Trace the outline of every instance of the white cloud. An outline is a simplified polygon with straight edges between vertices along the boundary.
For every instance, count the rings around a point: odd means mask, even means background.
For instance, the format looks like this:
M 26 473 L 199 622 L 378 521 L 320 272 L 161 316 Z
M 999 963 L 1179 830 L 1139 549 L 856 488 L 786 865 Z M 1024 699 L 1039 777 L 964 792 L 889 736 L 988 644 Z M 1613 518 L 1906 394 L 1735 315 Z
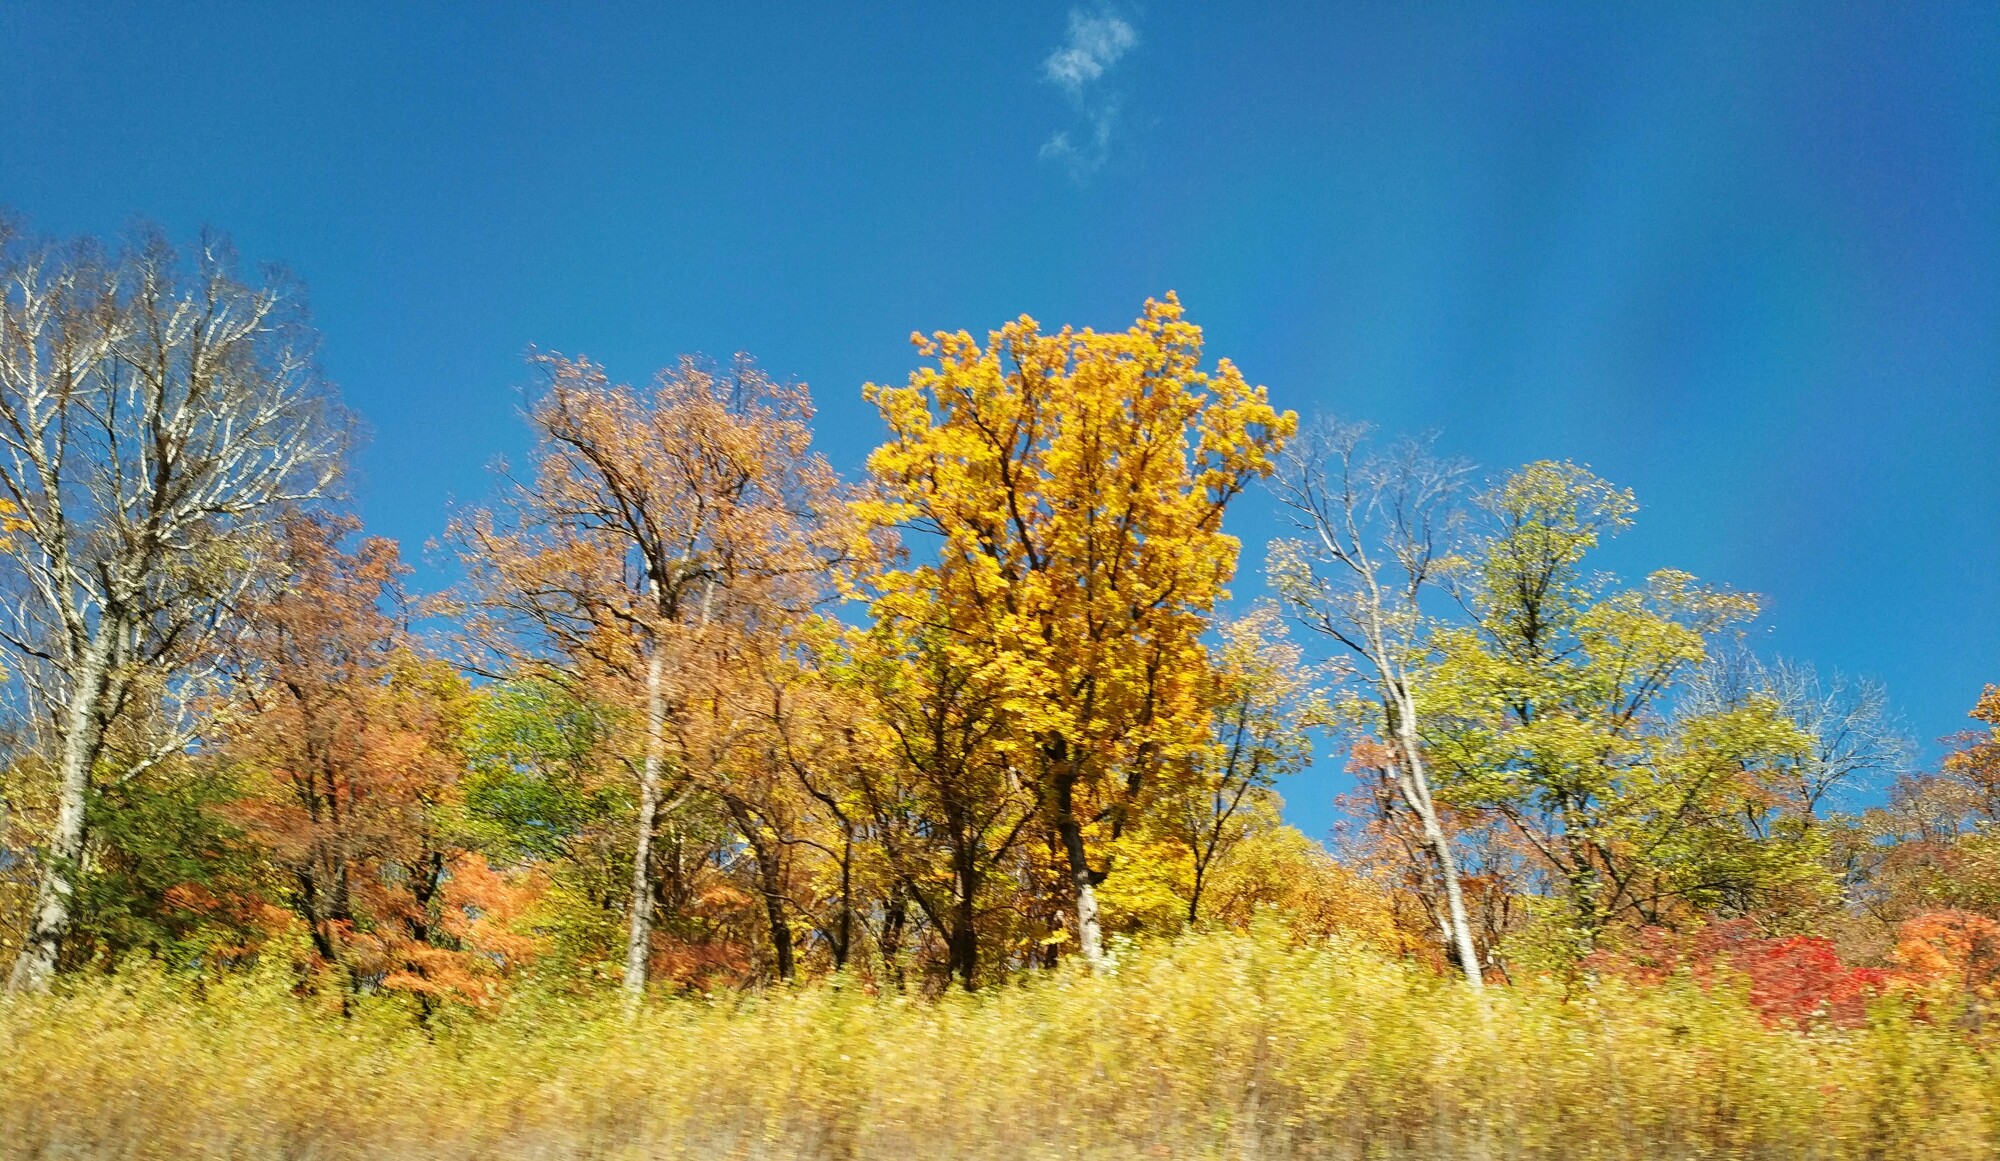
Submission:
M 1069 15 L 1068 43 L 1051 53 L 1044 63 L 1044 78 L 1065 90 L 1074 101 L 1083 99 L 1085 87 L 1098 79 L 1139 41 L 1135 30 L 1127 21 L 1111 15 L 1088 15 L 1074 8 Z
M 1102 83 L 1108 71 L 1139 42 L 1137 30 L 1126 20 L 1104 12 L 1090 13 L 1080 9 L 1071 9 L 1066 42 L 1051 52 L 1043 63 L 1043 80 L 1060 88 L 1084 123 L 1087 134 L 1080 135 L 1068 129 L 1055 131 L 1042 145 L 1038 157 L 1063 163 L 1078 180 L 1104 163 L 1119 113 L 1119 95 L 1106 89 Z

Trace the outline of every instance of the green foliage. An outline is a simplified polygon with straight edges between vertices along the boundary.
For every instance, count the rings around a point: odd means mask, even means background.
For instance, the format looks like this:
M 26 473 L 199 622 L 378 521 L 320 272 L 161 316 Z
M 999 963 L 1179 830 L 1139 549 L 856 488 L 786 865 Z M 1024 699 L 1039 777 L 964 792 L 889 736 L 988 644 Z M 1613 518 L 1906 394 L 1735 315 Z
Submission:
M 1677 715 L 1671 698 L 1679 681 L 1708 656 L 1708 641 L 1758 612 L 1752 597 L 1702 586 L 1684 572 L 1656 571 L 1643 588 L 1619 589 L 1614 578 L 1584 571 L 1589 552 L 1632 521 L 1633 499 L 1573 464 L 1538 463 L 1519 470 L 1481 500 L 1488 519 L 1462 596 L 1473 622 L 1436 633 L 1434 668 L 1421 685 L 1426 741 L 1447 802 L 1462 810 L 1493 813 L 1507 820 L 1531 849 L 1589 945 L 1591 935 L 1612 921 L 1658 923 L 1717 910 L 1733 913 L 1816 902 L 1829 890 L 1818 843 L 1797 826 L 1753 834 L 1744 824 L 1777 797 L 1774 779 L 1813 742 L 1767 697 L 1709 714 Z
M 621 793 L 593 776 L 604 731 L 598 711 L 552 681 L 527 678 L 480 691 L 462 741 L 469 767 L 461 786 L 466 830 L 480 848 L 511 859 L 549 859 L 568 854 L 575 841 L 619 812 Z
M 149 955 L 177 967 L 213 969 L 239 957 L 262 936 L 255 902 L 262 884 L 258 851 L 229 815 L 240 791 L 226 769 L 175 761 L 93 790 L 88 800 L 89 855 L 78 884 L 76 925 L 64 953 L 72 964 L 96 960 L 109 964 L 133 955 Z

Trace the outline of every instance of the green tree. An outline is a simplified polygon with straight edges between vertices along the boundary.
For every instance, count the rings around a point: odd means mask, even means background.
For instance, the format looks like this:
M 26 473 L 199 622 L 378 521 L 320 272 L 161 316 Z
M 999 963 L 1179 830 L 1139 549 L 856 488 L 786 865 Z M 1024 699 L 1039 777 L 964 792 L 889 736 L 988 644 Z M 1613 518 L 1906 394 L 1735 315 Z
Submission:
M 1632 496 L 1571 463 L 1539 462 L 1520 469 L 1480 499 L 1484 520 L 1461 594 L 1471 622 L 1437 633 L 1435 669 L 1423 684 L 1425 743 L 1451 806 L 1499 814 L 1534 852 L 1579 948 L 1588 949 L 1613 922 L 1669 923 L 1697 912 L 1747 913 L 1822 891 L 1825 877 L 1812 842 L 1798 827 L 1760 836 L 1748 823 L 1777 794 L 1784 768 L 1812 745 L 1773 699 L 1757 695 L 1712 712 L 1674 713 L 1675 686 L 1707 658 L 1712 639 L 1757 615 L 1754 597 L 1702 586 L 1684 572 L 1656 571 L 1642 588 L 1620 588 L 1614 578 L 1585 570 L 1586 558 L 1604 538 L 1628 528 L 1637 506 Z

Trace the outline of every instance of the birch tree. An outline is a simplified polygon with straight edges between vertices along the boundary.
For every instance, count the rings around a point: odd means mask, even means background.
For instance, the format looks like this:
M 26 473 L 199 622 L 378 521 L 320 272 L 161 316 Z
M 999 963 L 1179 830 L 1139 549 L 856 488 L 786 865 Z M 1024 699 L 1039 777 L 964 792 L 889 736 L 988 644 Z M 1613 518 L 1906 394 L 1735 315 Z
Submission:
M 1428 626 L 1422 600 L 1457 564 L 1452 538 L 1461 522 L 1459 499 L 1469 465 L 1435 457 L 1423 444 L 1406 440 L 1384 456 L 1366 452 L 1367 426 L 1325 421 L 1292 445 L 1272 483 L 1301 535 L 1273 543 L 1270 564 L 1271 581 L 1301 623 L 1342 648 L 1366 694 L 1368 726 L 1381 735 L 1388 772 L 1401 803 L 1415 815 L 1445 898 L 1444 935 L 1469 984 L 1482 987 L 1483 974 L 1469 921 L 1456 857 L 1433 793 L 1420 730 L 1419 692 Z
M 208 237 L 185 259 L 157 233 L 145 233 L 114 254 L 85 241 L 64 246 L 30 240 L 0 223 L 0 494 L 15 507 L 16 533 L 1 546 L 6 570 L 0 594 L 0 640 L 13 652 L 32 730 L 58 784 L 56 818 L 38 854 L 39 879 L 30 923 L 9 979 L 10 990 L 46 989 L 70 926 L 93 780 L 126 778 L 190 746 L 197 728 L 181 710 L 202 683 L 217 637 L 231 631 L 237 601 L 267 562 L 267 518 L 276 508 L 321 496 L 335 479 L 344 445 L 343 418 L 314 362 L 315 343 L 296 287 L 276 272 L 255 283 L 239 277 L 227 245 Z M 123 730 L 115 755 L 106 738 L 145 709 L 146 729 Z

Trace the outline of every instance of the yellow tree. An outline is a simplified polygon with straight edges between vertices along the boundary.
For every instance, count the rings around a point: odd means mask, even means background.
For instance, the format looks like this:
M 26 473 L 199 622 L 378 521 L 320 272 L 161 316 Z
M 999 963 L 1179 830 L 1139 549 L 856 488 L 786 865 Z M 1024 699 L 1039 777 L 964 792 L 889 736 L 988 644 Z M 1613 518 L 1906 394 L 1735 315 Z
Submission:
M 1092 859 L 1092 844 L 1117 833 L 1148 788 L 1148 773 L 1183 758 L 1205 736 L 1207 659 L 1200 637 L 1236 566 L 1239 544 L 1220 528 L 1225 508 L 1251 479 L 1270 473 L 1276 451 L 1297 425 L 1226 360 L 1204 371 L 1201 335 L 1171 293 L 1122 333 L 1064 329 L 1048 334 L 1026 316 L 991 333 L 983 346 L 965 331 L 913 338 L 927 365 L 901 386 L 867 385 L 892 434 L 868 461 L 876 492 L 862 506 L 870 519 L 923 533 L 937 550 L 928 562 L 882 572 L 875 580 L 877 619 L 933 627 L 966 668 L 1004 683 L 1007 726 L 994 743 L 1010 775 L 1032 783 L 1069 864 L 1079 947 L 1092 963 L 1103 955 L 1094 888 L 1111 869 Z
M 1164 815 L 1166 829 L 1189 864 L 1190 878 L 1186 901 L 1188 923 L 1200 922 L 1205 890 L 1234 851 L 1259 830 L 1259 807 L 1272 816 L 1278 799 L 1272 788 L 1276 777 L 1302 770 L 1311 761 L 1310 729 L 1328 724 L 1327 706 L 1313 686 L 1317 670 L 1305 663 L 1302 649 L 1286 639 L 1284 623 L 1277 608 L 1264 603 L 1222 627 L 1222 645 L 1210 678 L 1211 739 L 1194 755 L 1184 784 L 1175 787 Z
M 980 650 L 962 647 L 946 607 L 925 608 L 904 600 L 896 617 L 880 617 L 868 632 L 852 634 L 845 653 L 845 667 L 866 699 L 853 734 L 866 757 L 848 764 L 848 782 L 899 897 L 910 901 L 944 944 L 946 971 L 969 990 L 977 986 L 995 918 L 1012 909 L 1009 889 L 1028 877 L 1017 872 L 1023 839 L 1036 817 L 1034 789 L 1011 761 L 1005 741 L 1012 695 L 1004 664 L 990 664 Z M 895 934 L 884 942 L 903 943 L 900 920 L 884 926 Z M 885 970 L 893 974 L 896 967 L 885 954 Z

